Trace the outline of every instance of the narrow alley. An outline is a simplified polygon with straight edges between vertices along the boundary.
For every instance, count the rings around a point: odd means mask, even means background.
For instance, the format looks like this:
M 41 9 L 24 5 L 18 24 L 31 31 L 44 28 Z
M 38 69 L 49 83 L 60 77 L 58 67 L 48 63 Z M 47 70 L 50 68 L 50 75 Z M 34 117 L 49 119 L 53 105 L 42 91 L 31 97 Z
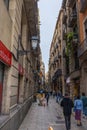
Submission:
M 20 127 L 18 130 L 48 130 L 50 126 L 54 129 L 52 130 L 66 130 L 65 125 L 64 119 L 63 116 L 61 107 L 56 102 L 55 98 L 51 97 L 50 96 L 49 105 L 44 107 L 45 106 L 39 106 L 37 102 L 33 103 L 25 118 Z M 83 126 L 78 127 L 76 124 L 75 120 L 73 115 L 72 114 L 71 126 L 71 130 L 86 130 L 87 128 L 87 123 L 86 125 L 87 120 L 86 119 L 82 119 L 82 122 Z

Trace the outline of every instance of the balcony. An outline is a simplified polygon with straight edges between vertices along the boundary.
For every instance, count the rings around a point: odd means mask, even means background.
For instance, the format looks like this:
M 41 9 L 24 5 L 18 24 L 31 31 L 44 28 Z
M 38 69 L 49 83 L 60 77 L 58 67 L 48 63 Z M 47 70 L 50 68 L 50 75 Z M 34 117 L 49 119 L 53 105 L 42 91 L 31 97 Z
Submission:
M 61 39 L 59 35 L 58 40 L 59 45 L 61 43 Z
M 87 38 L 85 39 L 84 40 L 79 46 L 78 49 L 78 57 L 79 57 L 84 54 L 87 50 Z
M 63 0 L 62 3 L 62 8 L 64 9 L 66 5 L 66 1 L 68 0 Z
M 66 37 L 67 35 L 64 29 L 63 32 L 63 40 L 66 40 Z
M 52 78 L 52 82 L 57 80 L 62 74 L 62 70 L 61 69 L 57 69 L 57 70 L 54 74 Z
M 78 35 L 79 34 L 75 33 L 74 32 L 73 37 L 72 43 L 74 48 L 77 49 L 78 43 Z
M 64 13 L 63 18 L 63 24 L 65 24 L 67 19 L 67 17 L 66 13 Z
M 36 36 L 37 34 L 39 38 L 39 28 L 38 23 L 39 25 L 38 17 L 39 13 L 38 15 L 38 4 L 36 0 L 24 0 L 25 3 L 23 4 L 25 4 L 26 12 L 28 20 L 28 23 L 30 28 L 30 32 L 31 36 Z M 37 26 L 38 26 L 38 27 L 37 28 Z
M 80 12 L 83 13 L 84 13 L 84 12 L 87 7 L 87 0 L 80 0 Z
M 67 58 L 66 57 L 65 47 L 63 50 L 63 58 Z
M 61 53 L 59 51 L 58 56 L 58 58 L 61 58 Z
M 74 22 L 77 22 L 77 13 L 78 12 L 74 11 L 70 14 L 70 17 L 68 21 L 68 27 L 74 27 L 72 26 L 76 23 Z
M 68 0 L 67 6 L 70 7 L 72 7 L 75 1 L 76 0 Z

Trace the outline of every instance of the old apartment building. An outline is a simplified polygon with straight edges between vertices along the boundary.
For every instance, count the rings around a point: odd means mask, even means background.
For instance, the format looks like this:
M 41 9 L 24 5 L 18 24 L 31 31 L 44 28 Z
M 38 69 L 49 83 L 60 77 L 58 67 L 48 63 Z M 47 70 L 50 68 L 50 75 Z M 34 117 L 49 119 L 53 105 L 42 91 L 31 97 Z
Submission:
M 39 56 L 41 52 L 39 44 L 40 42 L 39 20 L 38 3 L 38 1 L 36 0 L 0 0 L 0 115 L 7 115 L 8 118 L 5 120 L 6 124 L 3 121 L 1 126 L 0 127 L 1 130 L 7 128 L 6 130 L 17 130 L 17 129 L 22 121 L 30 106 L 33 99 L 34 92 L 38 90 L 37 89 L 39 78 L 38 72 L 40 71 L 40 60 Z M 34 48 L 35 46 L 35 42 L 37 42 L 38 43 L 36 48 Z M 18 122 L 13 123 L 17 118 Z M 34 46 L 32 46 L 33 44 L 34 42 Z M 39 59 L 38 61 L 35 59 Z
M 58 91 L 58 90 L 62 92 L 63 95 L 65 92 L 69 92 L 71 97 L 78 96 L 76 95 L 83 93 L 81 92 L 85 92 L 87 96 L 86 82 L 87 82 L 86 78 L 87 76 L 86 71 L 87 73 L 86 64 L 87 60 L 86 51 L 86 41 L 87 43 L 86 36 L 87 34 L 86 29 L 86 25 L 87 19 L 86 21 L 87 15 L 87 4 L 86 0 L 63 0 L 59 15 L 57 21 L 55 28 L 53 37 L 50 49 L 49 68 L 49 78 L 50 86 L 52 83 L 52 90 L 54 89 Z M 56 70 L 60 70 L 59 69 L 61 70 L 60 77 Z M 61 53 L 61 54 L 60 58 L 58 58 L 59 52 Z M 59 51 L 60 49 L 61 51 Z M 63 78 L 60 78 L 61 77 Z

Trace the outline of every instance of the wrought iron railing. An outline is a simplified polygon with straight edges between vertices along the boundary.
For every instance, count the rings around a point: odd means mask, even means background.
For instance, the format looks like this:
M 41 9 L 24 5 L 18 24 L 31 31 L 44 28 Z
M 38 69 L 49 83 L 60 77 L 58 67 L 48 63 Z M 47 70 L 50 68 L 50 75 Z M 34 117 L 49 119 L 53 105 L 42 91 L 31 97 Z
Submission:
M 70 14 L 70 16 L 68 20 L 68 26 L 72 27 L 73 25 L 77 19 L 77 12 L 76 11 L 72 11 Z

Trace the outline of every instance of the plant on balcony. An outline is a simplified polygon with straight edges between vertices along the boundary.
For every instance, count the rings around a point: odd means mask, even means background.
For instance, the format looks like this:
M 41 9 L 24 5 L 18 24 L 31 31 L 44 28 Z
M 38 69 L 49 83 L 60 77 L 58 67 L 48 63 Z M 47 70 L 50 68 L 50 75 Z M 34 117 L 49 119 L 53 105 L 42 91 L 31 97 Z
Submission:
M 66 42 L 66 56 L 70 56 L 68 55 L 73 51 L 72 48 L 73 50 L 72 46 L 73 34 L 73 32 L 69 32 L 67 35 Z
M 77 35 L 77 34 L 73 32 L 69 32 L 67 35 L 66 42 L 66 54 L 68 57 L 70 53 L 72 56 L 74 49 L 73 47 L 76 45 L 74 43 L 76 39 Z

